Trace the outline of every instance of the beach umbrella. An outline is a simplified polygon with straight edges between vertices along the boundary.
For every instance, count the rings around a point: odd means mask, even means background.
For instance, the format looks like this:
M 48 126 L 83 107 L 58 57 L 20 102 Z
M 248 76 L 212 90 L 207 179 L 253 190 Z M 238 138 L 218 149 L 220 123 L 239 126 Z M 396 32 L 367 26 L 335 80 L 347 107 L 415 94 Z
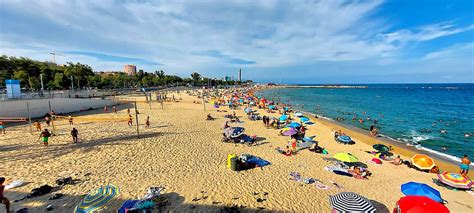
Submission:
M 333 157 L 338 160 L 349 163 L 352 163 L 359 162 L 358 158 L 349 153 L 338 153 L 333 156 Z
M 434 212 L 439 213 L 448 213 L 450 212 L 448 208 L 442 204 L 435 201 L 427 197 L 423 196 L 405 196 L 400 199 L 397 203 L 397 208 L 399 213 L 430 213 Z
M 294 128 L 290 128 L 287 130 L 283 131 L 283 135 L 287 136 L 291 136 L 296 134 L 299 132 Z
M 332 208 L 339 212 L 375 212 L 376 210 L 372 203 L 366 198 L 358 194 L 351 192 L 342 192 L 335 195 L 329 197 L 330 205 L 331 203 Z
M 231 138 L 235 138 L 240 136 L 244 134 L 245 130 L 244 128 L 240 127 L 234 127 L 230 136 Z
M 285 127 L 287 127 L 298 128 L 302 125 L 296 122 L 293 122 L 289 124 Z
M 348 143 L 352 142 L 352 139 L 348 136 L 344 135 L 340 135 L 339 137 L 338 135 L 338 140 L 344 143 Z
M 288 119 L 288 115 L 283 115 L 279 117 L 279 120 L 282 121 L 286 121 Z
M 401 187 L 401 192 L 406 195 L 423 196 L 429 197 L 430 198 L 437 202 L 442 202 L 443 200 L 441 196 L 439 191 L 433 188 L 428 185 L 422 183 L 412 182 L 407 182 L 409 183 L 402 184 Z
M 304 123 L 308 122 L 310 119 L 306 117 L 300 117 L 300 121 Z
M 443 183 L 450 186 L 454 188 L 465 189 L 470 189 L 474 183 L 469 178 L 465 177 L 460 174 L 447 172 L 443 172 L 443 173 L 437 175 L 439 180 Z
M 382 164 L 382 161 L 378 158 L 372 158 L 371 161 L 372 162 L 376 164 Z
M 373 145 L 373 147 L 374 149 L 382 152 L 386 152 L 390 150 L 389 147 L 385 146 L 387 145 L 380 144 L 377 144 Z
M 269 105 L 268 108 L 272 110 L 275 110 L 276 108 L 277 107 L 273 105 Z
M 411 163 L 416 167 L 422 170 L 428 170 L 432 169 L 435 165 L 435 163 L 433 159 L 425 155 L 419 154 L 415 154 L 411 159 Z
M 100 187 L 94 190 L 85 197 L 83 199 L 79 205 L 77 205 L 74 211 L 76 213 L 89 213 L 94 212 L 104 207 L 106 203 L 113 199 L 114 198 L 119 195 L 120 191 L 118 187 L 114 185 L 108 184 L 110 185 Z
M 303 115 L 301 112 L 297 112 L 293 114 L 297 117 L 302 117 Z

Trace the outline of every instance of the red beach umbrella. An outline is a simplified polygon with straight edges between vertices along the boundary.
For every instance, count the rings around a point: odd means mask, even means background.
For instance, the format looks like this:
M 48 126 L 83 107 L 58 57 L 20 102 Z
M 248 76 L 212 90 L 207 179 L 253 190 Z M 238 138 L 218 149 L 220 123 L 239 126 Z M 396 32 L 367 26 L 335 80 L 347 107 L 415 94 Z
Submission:
M 448 208 L 442 204 L 431 199 L 425 196 L 405 196 L 407 197 L 402 197 L 397 203 L 397 207 L 394 212 L 403 213 L 434 213 L 432 212 L 441 213 L 448 213 L 450 212 Z

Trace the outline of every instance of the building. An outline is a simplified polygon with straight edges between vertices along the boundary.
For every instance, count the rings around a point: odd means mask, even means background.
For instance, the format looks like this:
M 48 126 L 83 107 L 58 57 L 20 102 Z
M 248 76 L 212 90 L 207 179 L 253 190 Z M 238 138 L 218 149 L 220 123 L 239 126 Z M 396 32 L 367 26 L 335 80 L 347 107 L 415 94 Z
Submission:
M 242 78 L 240 77 L 242 77 L 242 73 L 241 69 L 239 69 L 238 74 L 238 81 L 241 82 L 242 82 Z
M 129 75 L 135 75 L 137 71 L 137 70 L 135 65 L 126 65 L 125 64 L 124 69 L 123 71 Z

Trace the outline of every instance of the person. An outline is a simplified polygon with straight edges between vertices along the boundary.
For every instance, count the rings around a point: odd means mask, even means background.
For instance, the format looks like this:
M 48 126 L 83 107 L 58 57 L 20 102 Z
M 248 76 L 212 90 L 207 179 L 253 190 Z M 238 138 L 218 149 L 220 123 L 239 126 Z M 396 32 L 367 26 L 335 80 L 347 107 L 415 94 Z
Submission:
M 117 113 L 117 109 L 115 105 L 112 107 L 113 112 L 116 113 Z
M 104 107 L 104 112 L 108 112 L 108 109 L 106 104 Z
M 77 143 L 78 141 L 78 130 L 74 128 L 73 128 L 71 132 L 71 135 L 73 139 L 73 143 Z
M 45 147 L 46 146 L 47 148 L 48 144 L 48 140 L 51 135 L 51 133 L 47 130 L 49 129 L 45 129 L 45 130 L 41 132 L 40 137 Z
M 395 165 L 400 165 L 404 162 L 403 161 L 400 157 L 400 155 L 399 155 L 394 159 L 393 159 L 391 163 Z
M 296 137 L 292 136 L 291 137 L 291 144 L 293 153 L 296 153 L 297 143 Z
M 127 108 L 127 114 L 130 114 L 130 108 Z
M 129 114 L 128 122 L 128 126 L 131 127 L 133 124 L 133 119 L 131 115 Z
M 3 185 L 5 181 L 5 179 L 4 177 L 0 177 L 0 203 L 4 204 L 6 209 L 6 212 L 9 213 L 10 213 L 10 203 L 9 199 L 4 196 L 4 193 L 5 185 Z
M 42 129 L 41 130 L 41 125 L 39 121 L 35 121 L 33 125 L 36 129 L 37 131 L 41 131 Z
M 214 118 L 210 115 L 212 114 L 208 114 L 207 116 L 207 120 L 214 120 Z
M 5 133 L 6 125 L 5 127 L 5 122 L 1 121 L 0 121 L 0 130 L 2 133 L 3 134 L 7 134 Z
M 305 137 L 305 134 L 306 128 L 302 125 L 301 124 L 300 133 L 303 138 Z
M 69 125 L 73 125 L 73 117 L 69 115 L 68 117 L 69 123 Z
M 50 115 L 49 114 L 45 116 L 45 121 L 48 126 L 50 126 L 51 118 L 50 120 Z
M 146 127 L 149 128 L 150 126 L 150 118 L 151 117 L 147 116 L 146 123 Z
M 467 176 L 469 170 L 469 166 L 471 162 L 467 155 L 463 155 L 465 156 L 462 159 L 462 161 L 460 167 L 460 174 L 464 176 Z

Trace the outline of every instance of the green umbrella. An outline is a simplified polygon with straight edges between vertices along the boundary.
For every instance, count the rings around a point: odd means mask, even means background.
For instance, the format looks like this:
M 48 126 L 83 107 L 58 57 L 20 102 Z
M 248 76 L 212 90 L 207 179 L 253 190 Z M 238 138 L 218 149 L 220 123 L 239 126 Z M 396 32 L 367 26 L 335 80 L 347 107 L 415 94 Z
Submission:
M 352 163 L 359 162 L 358 158 L 349 153 L 338 153 L 333 156 L 333 157 L 338 160 L 345 162 Z

